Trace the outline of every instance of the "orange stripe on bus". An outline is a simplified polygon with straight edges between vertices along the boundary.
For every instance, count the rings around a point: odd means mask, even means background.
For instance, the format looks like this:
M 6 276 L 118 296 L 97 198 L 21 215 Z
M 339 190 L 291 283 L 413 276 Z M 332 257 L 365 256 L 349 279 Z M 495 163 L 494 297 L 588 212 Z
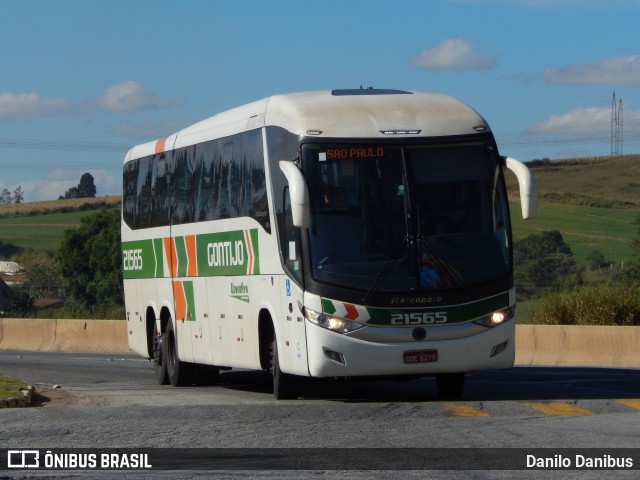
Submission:
M 196 240 L 195 235 L 184 236 L 185 241 L 185 245 L 187 254 L 188 262 L 187 276 L 192 277 L 197 276 L 196 248 Z
M 167 260 L 167 264 L 169 268 L 169 273 L 171 277 L 175 277 L 177 272 L 177 260 L 171 237 L 167 237 L 163 238 L 165 254 Z
M 173 290 L 174 296 L 175 310 L 176 320 L 184 321 L 186 318 L 187 305 L 183 287 L 182 282 L 177 282 L 173 282 Z
M 244 230 L 245 242 L 248 254 L 248 260 L 247 273 L 248 275 L 253 274 L 254 262 L 253 248 L 252 244 L 249 230 Z
M 167 138 L 166 137 L 156 141 L 155 148 L 155 152 L 156 154 L 163 153 L 165 150 L 165 146 Z

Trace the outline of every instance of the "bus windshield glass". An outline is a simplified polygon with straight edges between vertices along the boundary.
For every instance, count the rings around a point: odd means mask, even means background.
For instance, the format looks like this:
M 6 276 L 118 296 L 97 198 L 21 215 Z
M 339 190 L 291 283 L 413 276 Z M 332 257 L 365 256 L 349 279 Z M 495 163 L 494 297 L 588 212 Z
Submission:
M 365 291 L 394 292 L 413 290 L 443 290 L 464 287 L 495 279 L 511 272 L 511 262 L 508 209 L 501 168 L 496 155 L 484 144 L 440 146 L 399 146 L 368 144 L 343 144 L 327 145 L 305 144 L 302 148 L 303 171 L 308 183 L 311 201 L 312 221 L 309 231 L 309 243 L 312 273 L 316 281 Z

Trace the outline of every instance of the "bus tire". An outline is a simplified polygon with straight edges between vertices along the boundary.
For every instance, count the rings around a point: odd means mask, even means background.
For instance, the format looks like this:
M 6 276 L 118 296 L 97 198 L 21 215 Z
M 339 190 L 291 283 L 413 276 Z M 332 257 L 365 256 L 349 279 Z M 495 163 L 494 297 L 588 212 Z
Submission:
M 465 379 L 465 372 L 460 372 L 458 373 L 449 373 L 436 375 L 436 386 L 438 395 L 442 398 L 456 399 L 461 397 L 464 391 Z
M 194 365 L 179 360 L 178 355 L 176 338 L 172 321 L 169 318 L 165 334 L 165 338 L 163 342 L 164 352 L 167 374 L 169 381 L 173 386 L 181 386 L 190 385 L 193 381 L 193 375 Z
M 166 333 L 159 336 L 155 334 L 155 330 L 154 328 L 152 343 L 152 362 L 154 366 L 155 376 L 158 384 L 163 385 L 170 383 L 167 373 L 166 357 L 164 350 L 164 341 L 166 337 Z
M 288 374 L 282 372 L 279 366 L 279 359 L 277 343 L 275 336 L 271 344 L 271 368 L 273 379 L 273 392 L 274 396 L 277 400 L 294 399 L 298 397 L 297 388 L 297 382 L 295 376 Z

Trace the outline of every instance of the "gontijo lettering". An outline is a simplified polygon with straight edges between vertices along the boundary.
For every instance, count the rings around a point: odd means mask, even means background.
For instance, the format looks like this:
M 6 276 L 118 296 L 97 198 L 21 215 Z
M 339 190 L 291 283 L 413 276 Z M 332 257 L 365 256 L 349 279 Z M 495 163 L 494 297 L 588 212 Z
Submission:
M 208 243 L 207 248 L 207 253 L 208 265 L 211 267 L 244 265 L 244 243 L 240 240 L 233 242 L 229 241 Z

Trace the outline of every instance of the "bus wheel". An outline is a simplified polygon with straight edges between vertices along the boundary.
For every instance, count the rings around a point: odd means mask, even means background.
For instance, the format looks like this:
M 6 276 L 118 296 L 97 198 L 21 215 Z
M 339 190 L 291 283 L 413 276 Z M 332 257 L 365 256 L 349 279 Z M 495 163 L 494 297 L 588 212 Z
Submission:
M 166 333 L 160 336 L 156 335 L 154 329 L 152 344 L 152 360 L 154 367 L 155 375 L 157 382 L 161 385 L 169 383 L 168 375 L 167 374 L 166 357 L 164 354 L 163 340 L 166 338 Z
M 274 338 L 271 344 L 271 368 L 273 379 L 273 389 L 274 397 L 279 400 L 289 399 L 293 399 L 297 398 L 297 382 L 295 376 L 284 373 L 280 370 L 279 363 L 279 359 L 277 343 L 276 339 Z
M 443 398 L 450 398 L 452 399 L 461 397 L 464 391 L 465 379 L 465 372 L 459 373 L 452 373 L 436 375 L 436 384 L 438 395 Z
M 163 342 L 164 352 L 167 374 L 169 381 L 173 386 L 184 386 L 192 383 L 194 366 L 188 363 L 180 361 L 178 358 L 176 340 L 174 329 L 171 319 L 169 319 L 165 334 L 165 338 Z

